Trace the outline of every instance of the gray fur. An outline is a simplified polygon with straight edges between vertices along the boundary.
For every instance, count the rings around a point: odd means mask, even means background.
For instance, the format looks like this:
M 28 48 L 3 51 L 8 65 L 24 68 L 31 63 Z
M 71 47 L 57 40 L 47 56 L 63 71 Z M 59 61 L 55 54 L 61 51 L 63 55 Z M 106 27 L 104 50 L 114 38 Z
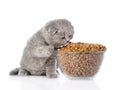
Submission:
M 57 78 L 58 76 L 58 74 L 56 70 L 57 68 L 56 54 L 55 49 L 66 44 L 72 39 L 74 32 L 73 27 L 69 21 L 64 19 L 58 19 L 49 22 L 42 28 L 29 39 L 23 53 L 22 59 L 20 64 L 20 68 L 15 69 L 10 72 L 10 75 L 18 75 L 22 76 L 33 75 L 37 75 L 42 76 L 40 75 L 45 75 L 50 78 Z

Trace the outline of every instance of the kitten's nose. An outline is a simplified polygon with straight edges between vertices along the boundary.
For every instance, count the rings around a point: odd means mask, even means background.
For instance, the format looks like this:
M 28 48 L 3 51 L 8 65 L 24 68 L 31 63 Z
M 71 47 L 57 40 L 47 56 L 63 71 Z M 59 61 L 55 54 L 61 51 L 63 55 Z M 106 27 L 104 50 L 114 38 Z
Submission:
M 66 42 L 69 43 L 69 41 Z

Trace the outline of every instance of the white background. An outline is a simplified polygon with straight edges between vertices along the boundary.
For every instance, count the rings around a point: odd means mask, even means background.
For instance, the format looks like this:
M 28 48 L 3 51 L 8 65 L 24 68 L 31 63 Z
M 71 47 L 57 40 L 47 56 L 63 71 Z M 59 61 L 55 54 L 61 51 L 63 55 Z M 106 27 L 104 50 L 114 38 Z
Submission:
M 119 84 L 120 78 L 120 41 L 119 39 L 120 35 L 119 30 L 120 32 L 120 1 L 118 0 L 0 0 L 0 90 L 49 90 L 85 90 L 119 90 L 120 88 Z M 74 39 L 73 37 L 72 41 L 77 42 L 83 42 L 100 43 L 107 46 L 107 51 L 105 52 L 105 56 L 101 67 L 100 70 L 94 79 L 95 80 L 70 80 L 65 77 L 61 74 L 59 79 L 48 79 L 44 77 L 12 77 L 8 75 L 9 71 L 16 67 L 19 67 L 19 64 L 22 54 L 24 48 L 28 39 L 47 22 L 54 19 L 58 19 L 61 18 L 65 18 L 72 22 L 73 25 L 75 30 Z

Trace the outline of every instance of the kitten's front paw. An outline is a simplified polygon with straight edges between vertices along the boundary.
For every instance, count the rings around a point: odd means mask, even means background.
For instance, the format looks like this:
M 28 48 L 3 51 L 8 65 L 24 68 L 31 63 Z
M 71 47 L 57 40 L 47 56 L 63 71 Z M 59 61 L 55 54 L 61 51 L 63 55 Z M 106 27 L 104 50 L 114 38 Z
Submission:
M 49 78 L 58 78 L 59 75 L 57 73 L 55 74 L 50 74 L 46 76 Z
M 20 69 L 19 74 L 18 72 L 18 76 L 26 76 L 30 75 L 29 72 L 23 69 Z

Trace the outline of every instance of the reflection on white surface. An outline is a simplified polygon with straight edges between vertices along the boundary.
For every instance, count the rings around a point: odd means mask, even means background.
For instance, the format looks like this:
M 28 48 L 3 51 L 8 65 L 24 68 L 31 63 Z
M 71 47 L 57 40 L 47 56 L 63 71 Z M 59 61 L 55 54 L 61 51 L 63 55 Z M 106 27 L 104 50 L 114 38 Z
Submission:
M 56 79 L 50 79 L 43 77 L 27 77 L 25 78 L 20 80 L 21 82 L 21 90 L 56 90 L 58 88 L 59 84 L 58 80 Z
M 100 90 L 97 84 L 92 80 L 66 80 L 65 84 L 64 82 L 63 85 L 61 86 L 61 90 Z
M 30 76 L 28 77 L 13 77 L 9 78 L 14 82 L 14 80 L 19 82 L 18 86 L 20 87 L 17 87 L 21 89 L 19 90 L 100 90 L 97 84 L 92 80 L 70 80 L 65 78 L 53 79 L 49 79 L 45 77 L 38 77 L 34 76 Z

